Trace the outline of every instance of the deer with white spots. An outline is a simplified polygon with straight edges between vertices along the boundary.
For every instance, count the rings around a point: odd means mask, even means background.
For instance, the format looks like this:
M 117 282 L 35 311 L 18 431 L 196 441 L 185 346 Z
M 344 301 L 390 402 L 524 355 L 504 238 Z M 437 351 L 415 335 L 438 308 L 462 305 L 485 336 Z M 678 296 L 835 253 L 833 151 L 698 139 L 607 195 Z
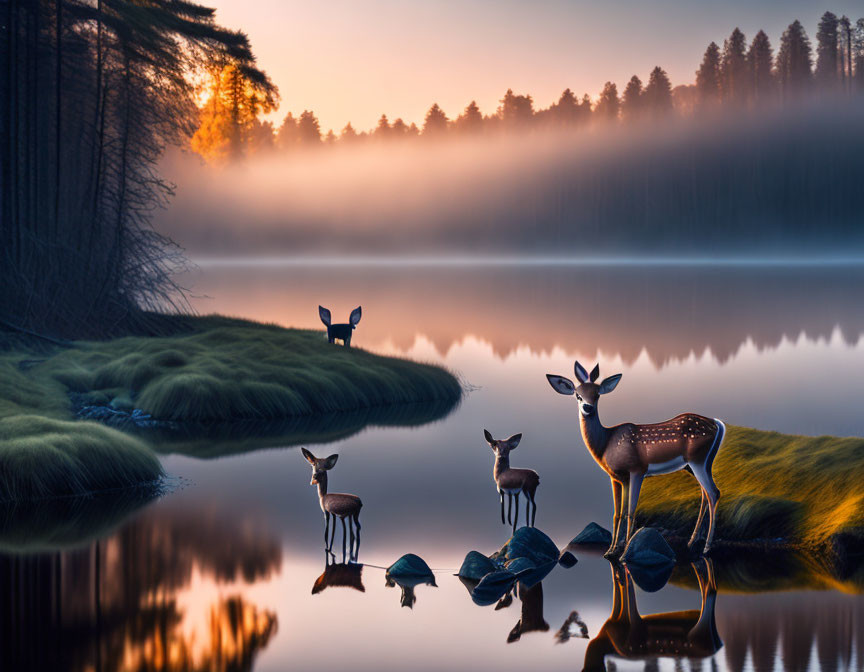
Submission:
M 548 383 L 560 394 L 574 396 L 579 408 L 581 433 L 588 451 L 604 471 L 610 476 L 613 494 L 613 541 L 605 557 L 619 556 L 633 532 L 632 528 L 640 491 L 644 478 L 687 469 L 694 475 L 701 489 L 702 497 L 696 525 L 688 544 L 691 548 L 699 539 L 706 509 L 709 515 L 709 525 L 703 553 L 709 553 L 714 535 L 717 504 L 720 494 L 712 475 L 712 467 L 725 435 L 725 426 L 722 421 L 691 413 L 682 414 L 662 423 L 641 425 L 628 423 L 606 428 L 600 421 L 597 410 L 600 395 L 613 392 L 622 376 L 618 374 L 608 377 L 598 384 L 599 365 L 595 366 L 590 376 L 577 360 L 574 367 L 579 386 L 564 376 L 547 374 Z M 626 531 L 622 538 L 622 520 L 626 515 Z

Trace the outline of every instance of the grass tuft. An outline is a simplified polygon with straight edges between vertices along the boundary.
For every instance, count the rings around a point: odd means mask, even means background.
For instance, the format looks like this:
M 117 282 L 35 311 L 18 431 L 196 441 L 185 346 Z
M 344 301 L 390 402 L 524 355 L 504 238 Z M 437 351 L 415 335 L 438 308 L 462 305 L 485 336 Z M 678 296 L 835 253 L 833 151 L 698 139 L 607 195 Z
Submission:
M 864 444 L 863 438 L 813 437 L 789 435 L 740 427 L 728 426 L 726 437 L 714 464 L 713 473 L 721 494 L 718 510 L 718 539 L 772 541 L 780 539 L 814 549 L 835 547 L 837 538 L 858 539 L 864 537 Z M 639 503 L 640 522 L 674 529 L 689 537 L 698 511 L 700 492 L 695 479 L 684 471 L 646 480 Z
M 126 487 L 157 479 L 163 473 L 158 459 L 146 444 L 120 432 L 95 423 L 66 421 L 33 415 L 17 415 L 0 419 L 0 501 L 27 501 L 52 497 L 88 494 L 95 491 Z

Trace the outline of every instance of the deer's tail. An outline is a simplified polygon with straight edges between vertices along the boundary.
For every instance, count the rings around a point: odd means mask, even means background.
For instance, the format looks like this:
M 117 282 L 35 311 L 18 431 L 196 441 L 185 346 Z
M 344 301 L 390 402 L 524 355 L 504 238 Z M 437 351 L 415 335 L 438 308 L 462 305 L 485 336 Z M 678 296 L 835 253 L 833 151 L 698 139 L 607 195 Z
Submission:
M 710 472 L 711 467 L 725 437 L 726 431 L 726 426 L 724 422 L 719 419 L 715 418 L 713 419 L 717 426 L 717 432 L 713 443 L 708 455 L 707 468 Z

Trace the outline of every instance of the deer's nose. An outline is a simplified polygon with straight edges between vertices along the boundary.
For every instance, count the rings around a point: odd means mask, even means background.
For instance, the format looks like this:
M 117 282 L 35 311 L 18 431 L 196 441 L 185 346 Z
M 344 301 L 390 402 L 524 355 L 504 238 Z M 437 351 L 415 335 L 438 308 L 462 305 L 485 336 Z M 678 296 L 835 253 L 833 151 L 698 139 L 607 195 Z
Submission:
M 595 407 L 594 405 L 582 402 L 581 407 L 582 413 L 587 416 L 593 414 Z

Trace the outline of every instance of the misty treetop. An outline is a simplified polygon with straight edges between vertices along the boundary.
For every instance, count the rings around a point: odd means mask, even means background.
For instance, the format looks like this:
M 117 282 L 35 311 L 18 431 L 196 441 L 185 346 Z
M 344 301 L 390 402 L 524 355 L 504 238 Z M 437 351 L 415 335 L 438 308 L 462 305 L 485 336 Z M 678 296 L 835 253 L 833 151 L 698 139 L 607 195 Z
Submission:
M 277 129 L 265 121 L 232 113 L 225 107 L 217 124 L 225 130 L 215 139 L 207 131 L 212 108 L 208 102 L 203 109 L 205 119 L 192 147 L 206 158 L 237 158 L 263 150 L 286 152 L 337 145 L 347 146 L 359 143 L 488 135 L 559 129 L 578 129 L 611 123 L 646 123 L 723 114 L 749 114 L 815 99 L 836 98 L 847 99 L 864 94 L 864 17 L 855 21 L 825 11 L 818 24 L 815 53 L 802 23 L 795 19 L 781 35 L 776 53 L 768 35 L 760 29 L 750 40 L 736 27 L 721 45 L 712 41 L 705 51 L 692 84 L 673 85 L 663 67 L 652 68 L 645 81 L 636 74 L 620 88 L 615 82 L 607 82 L 594 100 L 586 93 L 580 97 L 568 87 L 550 107 L 537 109 L 532 96 L 507 90 L 494 113 L 483 114 L 474 100 L 455 116 L 450 116 L 435 102 L 419 125 L 399 118 L 392 121 L 383 113 L 374 129 L 359 131 L 349 122 L 338 134 L 333 131 L 323 132 L 313 111 L 305 109 L 298 118 L 289 112 Z M 209 80 L 209 100 L 225 87 L 218 73 Z M 244 139 L 238 146 L 227 138 Z M 261 105 L 259 113 L 271 109 Z
M 157 175 L 156 164 L 167 144 L 185 144 L 207 116 L 198 112 L 195 81 L 216 67 L 231 68 L 224 85 L 230 90 L 240 78 L 256 97 L 246 116 L 266 111 L 275 99 L 275 88 L 256 64 L 246 35 L 217 26 L 212 9 L 183 0 L 8 0 L 0 4 L 0 202 L 2 263 L 0 267 L 0 322 L 4 327 L 72 337 L 93 336 L 147 328 L 148 315 L 144 311 L 176 306 L 183 296 L 172 280 L 172 270 L 183 260 L 172 243 L 149 228 L 152 210 L 165 204 L 172 188 Z

